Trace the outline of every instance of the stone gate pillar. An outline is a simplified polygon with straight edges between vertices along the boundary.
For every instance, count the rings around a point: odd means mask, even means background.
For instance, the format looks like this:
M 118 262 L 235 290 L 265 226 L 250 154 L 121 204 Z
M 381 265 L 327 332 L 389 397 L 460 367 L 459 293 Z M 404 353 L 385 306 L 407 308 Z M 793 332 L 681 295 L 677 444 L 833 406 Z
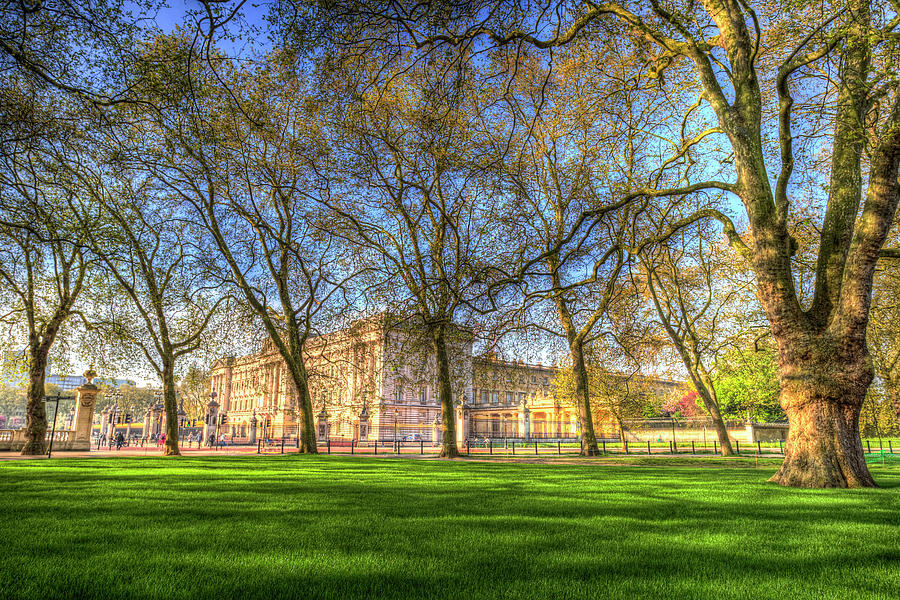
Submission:
M 324 406 L 317 416 L 317 439 L 320 441 L 326 441 L 329 436 L 329 416 Z
M 432 423 L 432 441 L 433 445 L 437 445 L 442 444 L 442 422 L 440 412 L 435 417 Z
M 254 413 L 250 420 L 249 436 L 248 441 L 249 444 L 252 445 L 256 444 L 257 432 L 257 425 L 258 421 L 255 412 Z
M 457 445 L 461 452 L 464 449 L 466 440 L 469 436 L 470 414 L 469 405 L 465 402 L 463 402 L 456 412 L 457 422 L 456 421 Z
M 215 440 L 213 440 L 213 444 L 209 444 L 210 436 L 215 436 L 217 427 L 218 418 L 218 412 L 219 404 L 215 401 L 216 393 L 212 392 L 210 396 L 210 400 L 208 404 L 208 410 L 204 427 L 202 444 L 206 446 L 215 445 Z
M 159 439 L 162 427 L 162 418 L 163 410 L 161 404 L 158 402 L 151 407 L 151 427 L 149 437 L 155 436 L 157 440 Z
M 101 412 L 100 417 L 100 429 L 98 435 L 102 438 L 109 438 L 109 423 L 110 407 L 106 406 Z
M 520 434 L 526 441 L 530 439 L 530 411 L 523 402 L 519 409 L 518 416 L 518 428 Z
M 365 404 L 358 418 L 358 441 L 364 441 L 368 439 L 369 433 L 369 419 L 368 406 Z
M 84 373 L 87 383 L 76 389 L 76 405 L 74 421 L 74 432 L 73 439 L 67 448 L 73 450 L 90 450 L 91 437 L 95 404 L 100 390 L 97 386 L 93 385 L 92 381 L 97 373 L 90 369 Z

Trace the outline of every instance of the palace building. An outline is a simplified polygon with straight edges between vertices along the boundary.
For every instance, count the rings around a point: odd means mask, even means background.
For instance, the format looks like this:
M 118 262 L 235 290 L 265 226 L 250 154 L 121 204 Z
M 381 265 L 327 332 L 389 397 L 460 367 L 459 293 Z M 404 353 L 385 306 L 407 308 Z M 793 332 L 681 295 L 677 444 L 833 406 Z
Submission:
M 441 435 L 441 411 L 435 362 L 431 346 L 414 324 L 392 322 L 384 315 L 360 321 L 347 329 L 313 338 L 309 343 L 306 362 L 319 439 L 368 441 L 417 440 L 438 443 Z M 469 437 L 500 438 L 574 438 L 580 432 L 576 407 L 560 405 L 552 391 L 556 367 L 472 356 L 472 335 L 459 328 L 450 336 L 449 347 L 453 396 L 457 405 L 457 436 L 461 441 Z M 236 441 L 254 442 L 257 437 L 279 438 L 296 435 L 298 424 L 296 391 L 282 359 L 270 340 L 256 354 L 218 359 L 211 368 L 211 389 L 216 395 L 218 413 L 226 418 L 218 431 Z

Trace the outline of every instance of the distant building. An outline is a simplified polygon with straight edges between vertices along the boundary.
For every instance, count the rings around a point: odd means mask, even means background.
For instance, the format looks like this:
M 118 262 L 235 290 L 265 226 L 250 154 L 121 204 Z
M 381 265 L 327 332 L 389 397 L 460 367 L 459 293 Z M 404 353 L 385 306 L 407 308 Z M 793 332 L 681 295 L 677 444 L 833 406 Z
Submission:
M 87 383 L 87 379 L 80 375 L 54 375 L 48 375 L 45 379 L 45 384 L 50 384 L 58 386 L 61 390 L 66 391 L 73 390 Z M 113 378 L 109 377 L 98 377 L 93 379 L 93 383 L 99 387 L 112 387 L 117 388 L 126 385 L 133 387 L 137 385 L 134 380 Z
M 441 410 L 433 351 L 416 326 L 389 324 L 384 316 L 361 321 L 348 329 L 317 337 L 309 342 L 305 365 L 309 375 L 310 393 L 317 422 L 317 437 L 354 439 L 359 441 L 409 439 L 438 442 L 441 431 Z M 558 368 L 472 355 L 471 334 L 458 328 L 449 345 L 453 396 L 457 409 L 457 426 L 460 438 L 573 438 L 580 434 L 577 408 L 557 402 L 552 384 Z M 269 340 L 259 352 L 242 357 L 217 359 L 211 368 L 211 391 L 216 393 L 220 414 L 225 413 L 224 433 L 237 440 L 248 439 L 255 420 L 257 436 L 277 438 L 296 434 L 298 423 L 296 391 L 282 358 Z M 666 392 L 675 382 L 648 379 Z M 598 423 L 598 435 L 605 424 Z

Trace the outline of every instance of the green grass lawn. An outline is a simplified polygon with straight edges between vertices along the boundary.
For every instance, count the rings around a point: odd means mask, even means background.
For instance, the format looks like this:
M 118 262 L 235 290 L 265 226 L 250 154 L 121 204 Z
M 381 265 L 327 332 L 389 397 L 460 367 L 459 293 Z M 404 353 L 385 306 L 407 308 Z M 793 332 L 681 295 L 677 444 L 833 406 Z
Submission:
M 897 598 L 900 593 L 900 464 L 871 465 L 882 490 L 788 490 L 766 482 L 778 461 L 745 459 L 727 461 L 642 459 L 569 464 L 536 464 L 295 455 L 260 457 L 71 459 L 0 463 L 0 598 L 102 597 L 107 598 L 359 598 L 628 598 Z

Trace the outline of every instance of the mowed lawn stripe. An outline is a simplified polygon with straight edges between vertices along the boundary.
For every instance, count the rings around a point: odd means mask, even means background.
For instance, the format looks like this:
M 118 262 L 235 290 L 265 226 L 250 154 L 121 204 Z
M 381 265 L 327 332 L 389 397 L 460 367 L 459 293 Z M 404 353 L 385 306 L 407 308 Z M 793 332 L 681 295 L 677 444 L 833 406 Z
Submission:
M 900 468 L 872 466 L 882 490 L 792 490 L 766 483 L 776 462 L 732 462 L 729 469 L 683 459 L 676 468 L 665 464 L 539 464 L 295 456 L 262 457 L 71 459 L 0 464 L 0 534 L 4 547 L 0 557 L 3 597 L 230 598 L 314 597 L 319 598 L 585 598 L 681 597 L 702 598 L 894 598 L 900 587 Z

